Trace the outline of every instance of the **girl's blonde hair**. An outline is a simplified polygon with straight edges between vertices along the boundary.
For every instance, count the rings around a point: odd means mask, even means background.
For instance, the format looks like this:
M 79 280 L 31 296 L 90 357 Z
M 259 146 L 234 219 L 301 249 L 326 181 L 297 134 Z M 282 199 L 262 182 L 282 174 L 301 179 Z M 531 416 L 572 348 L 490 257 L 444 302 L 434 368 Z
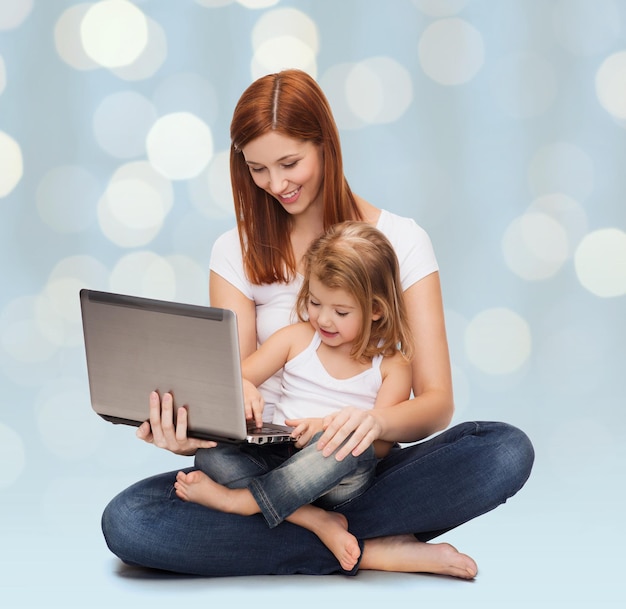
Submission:
M 344 290 L 353 296 L 359 305 L 363 318 L 363 326 L 354 343 L 351 355 L 356 359 L 369 358 L 379 354 L 389 356 L 399 351 L 409 360 L 413 354 L 413 339 L 410 329 L 400 280 L 399 265 L 394 249 L 383 233 L 368 223 L 356 221 L 347 221 L 333 226 L 323 235 L 312 243 L 304 257 L 304 281 L 296 300 L 296 312 L 300 320 L 307 320 L 307 306 L 310 295 L 310 279 L 313 275 L 328 288 Z M 379 319 L 371 321 L 374 314 L 380 315 Z
M 301 70 L 286 70 L 259 78 L 244 91 L 235 108 L 231 124 L 230 171 L 235 210 L 245 269 L 248 279 L 255 284 L 288 282 L 295 277 L 297 263 L 290 242 L 292 218 L 274 198 L 254 183 L 241 151 L 249 142 L 271 131 L 299 140 L 312 142 L 321 150 L 323 183 L 322 192 L 324 207 L 324 230 L 340 221 L 362 219 L 353 194 L 344 176 L 339 134 L 329 104 L 320 87 L 311 76 Z

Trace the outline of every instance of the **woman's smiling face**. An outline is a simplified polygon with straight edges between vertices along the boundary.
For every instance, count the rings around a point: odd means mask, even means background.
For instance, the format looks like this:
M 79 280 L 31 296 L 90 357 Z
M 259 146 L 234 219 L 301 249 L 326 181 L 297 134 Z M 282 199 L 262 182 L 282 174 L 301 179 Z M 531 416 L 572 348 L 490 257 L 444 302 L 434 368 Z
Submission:
M 296 215 L 305 211 L 312 205 L 321 205 L 322 165 L 322 154 L 320 148 L 310 141 L 304 141 L 288 137 L 271 130 L 247 144 L 241 149 L 253 180 L 258 187 L 266 191 L 279 202 L 288 213 Z

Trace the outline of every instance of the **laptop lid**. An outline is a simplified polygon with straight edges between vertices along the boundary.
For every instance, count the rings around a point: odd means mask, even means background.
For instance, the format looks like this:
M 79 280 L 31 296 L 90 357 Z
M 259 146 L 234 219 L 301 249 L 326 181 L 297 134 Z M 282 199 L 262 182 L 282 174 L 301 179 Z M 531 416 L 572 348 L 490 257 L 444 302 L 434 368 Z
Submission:
M 138 426 L 149 418 L 148 398 L 151 391 L 172 392 L 176 406 L 185 406 L 188 411 L 188 436 L 231 442 L 248 441 L 258 443 L 291 441 L 290 428 L 277 426 L 278 432 L 250 432 L 245 418 L 236 317 L 229 309 L 206 307 L 82 289 L 80 297 L 91 404 L 94 411 L 109 422 Z

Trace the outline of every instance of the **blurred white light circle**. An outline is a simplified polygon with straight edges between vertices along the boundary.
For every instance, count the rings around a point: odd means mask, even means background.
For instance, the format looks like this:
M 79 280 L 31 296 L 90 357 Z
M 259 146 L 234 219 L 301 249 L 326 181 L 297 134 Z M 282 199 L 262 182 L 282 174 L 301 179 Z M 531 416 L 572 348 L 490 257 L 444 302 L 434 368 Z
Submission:
M 52 343 L 61 346 L 76 346 L 81 344 L 83 339 L 79 295 L 80 288 L 101 287 L 108 285 L 108 270 L 103 264 L 89 256 L 79 255 L 60 259 L 52 270 L 42 291 L 35 300 L 34 315 L 42 334 Z
M 566 194 L 583 202 L 593 190 L 594 182 L 594 167 L 593 162 L 587 153 L 577 146 L 567 142 L 557 142 L 545 146 L 538 150 L 533 156 L 530 163 L 528 173 L 531 192 L 536 196 L 558 192 Z
M 126 0 L 102 0 L 91 5 L 83 17 L 80 28 L 81 40 L 86 53 L 93 60 L 100 65 L 107 68 L 116 68 L 132 64 L 143 52 L 148 42 L 148 28 L 146 19 L 142 11 L 134 4 Z
M 166 300 L 176 300 L 176 280 L 174 268 L 166 259 L 151 251 L 138 251 L 126 255 L 118 261 L 111 273 L 110 280 L 110 287 L 115 292 Z
M 468 0 L 412 0 L 413 4 L 423 13 L 432 17 L 440 18 L 456 14 L 464 8 Z
M 315 77 L 317 72 L 316 57 L 319 50 L 319 37 L 316 24 L 306 13 L 293 8 L 286 8 L 270 11 L 261 16 L 255 25 L 252 32 L 252 44 L 254 52 L 251 64 L 251 71 L 254 79 L 263 75 L 287 68 L 299 68 Z
M 494 71 L 492 86 L 494 96 L 504 111 L 514 118 L 522 119 L 537 116 L 546 111 L 554 102 L 557 92 L 557 79 L 553 68 L 544 58 L 528 53 L 522 53 L 507 57 L 500 61 Z
M 618 297 L 626 294 L 626 233 L 616 228 L 606 228 L 589 233 L 581 242 L 575 253 L 575 266 L 578 279 L 585 288 L 595 295 L 604 298 Z
M 135 91 L 120 91 L 103 98 L 93 115 L 93 128 L 96 141 L 104 151 L 116 158 L 130 158 L 143 155 L 145 151 L 145 141 L 148 133 L 157 116 L 156 110 L 149 100 Z
M 199 264 L 189 256 L 177 254 L 169 256 L 165 259 L 172 269 L 174 274 L 175 292 L 172 298 L 178 302 L 184 302 L 202 305 L 206 304 L 208 300 L 208 270 Z
M 0 489 L 8 488 L 22 476 L 25 468 L 25 449 L 23 439 L 15 430 L 4 423 L 0 422 Z
M 567 235 L 563 227 L 549 215 L 536 212 L 528 212 L 511 223 L 505 232 L 502 243 L 504 257 L 508 267 L 519 276 L 527 280 L 542 280 L 550 277 L 557 273 L 567 259 L 569 251 Z
M 0 31 L 15 29 L 20 26 L 23 22 L 30 14 L 34 4 L 33 0 L 5 0 L 0 3 Z
M 115 172 L 111 178 L 110 183 L 113 184 L 118 181 L 134 180 L 143 182 L 149 185 L 160 196 L 165 214 L 169 213 L 173 205 L 174 197 L 173 189 L 171 181 L 155 170 L 153 166 L 147 161 L 133 161 L 120 166 Z
M 354 65 L 348 76 L 346 83 L 346 96 L 348 105 L 357 117 L 370 124 L 381 124 L 390 123 L 400 118 L 408 108 L 413 98 L 411 76 L 405 68 L 394 60 L 388 57 L 375 57 Z
M 332 66 L 322 75 L 319 82 L 327 97 L 332 108 L 334 118 L 339 128 L 344 130 L 361 128 L 367 124 L 355 114 L 353 109 L 349 104 L 347 95 L 346 84 L 354 68 L 358 64 L 352 63 L 340 63 Z
M 246 8 L 251 9 L 261 9 L 268 8 L 277 4 L 281 0 L 237 0 L 237 2 Z
M 144 245 L 151 241 L 160 231 L 166 214 L 162 200 L 158 192 L 147 183 L 137 179 L 128 179 L 112 182 L 98 204 L 98 217 L 101 229 L 107 238 L 121 247 L 136 247 Z
M 37 209 L 42 221 L 58 233 L 76 233 L 86 229 L 94 222 L 96 216 L 95 211 L 101 189 L 99 183 L 93 175 L 81 166 L 62 166 L 49 170 L 41 180 L 37 189 L 36 196 Z
M 107 198 L 111 214 L 119 223 L 132 229 L 148 229 L 162 224 L 165 213 L 163 202 L 158 192 L 147 183 L 141 180 L 133 179 L 117 180 L 109 185 L 107 192 Z
M 573 255 L 575 248 L 587 232 L 587 215 L 584 209 L 580 203 L 571 197 L 562 193 L 550 193 L 536 198 L 531 204 L 528 209 L 529 214 L 535 212 L 548 215 L 554 219 L 565 230 L 568 243 L 568 256 Z
M 514 312 L 506 308 L 492 308 L 483 311 L 477 315 L 468 323 L 465 333 L 465 348 L 468 359 L 480 370 L 488 374 L 497 375 L 511 374 L 521 369 L 530 356 L 532 343 L 529 325 L 524 319 Z
M 304 71 L 315 77 L 317 71 L 316 56 L 312 49 L 300 39 L 290 35 L 285 35 L 273 38 L 260 45 L 256 50 L 251 62 L 251 72 L 253 79 L 288 68 L 296 68 Z M 287 64 L 284 57 L 290 57 Z
M 440 84 L 450 86 L 463 84 L 474 78 L 484 63 L 484 46 L 482 34 L 473 26 L 460 18 L 446 18 L 434 22 L 425 29 L 420 39 L 418 47 L 419 60 L 423 70 L 431 79 Z
M 604 60 L 597 72 L 595 81 L 596 93 L 601 104 L 608 113 L 618 120 L 626 120 L 626 50 L 613 54 Z
M 83 46 L 80 35 L 80 27 L 83 19 L 86 13 L 92 5 L 92 3 L 81 3 L 68 8 L 61 14 L 56 23 L 54 29 L 54 41 L 57 52 L 63 61 L 75 69 L 84 71 L 97 69 L 100 65 L 87 55 Z
M 172 180 L 185 180 L 197 176 L 209 163 L 213 154 L 213 138 L 210 128 L 201 120 L 193 114 L 186 112 L 179 112 L 166 115 L 157 120 L 148 133 L 146 144 L 148 159 L 155 169 L 164 176 Z
M 23 160 L 21 148 L 15 139 L 0 130 L 0 198 L 7 196 L 17 185 L 20 181 L 23 175 Z
M 140 55 L 129 65 L 125 66 L 111 68 L 111 72 L 120 78 L 127 81 L 136 81 L 149 78 L 155 74 L 161 67 L 167 59 L 168 51 L 167 38 L 162 26 L 151 19 L 146 17 L 148 32 L 147 44 Z

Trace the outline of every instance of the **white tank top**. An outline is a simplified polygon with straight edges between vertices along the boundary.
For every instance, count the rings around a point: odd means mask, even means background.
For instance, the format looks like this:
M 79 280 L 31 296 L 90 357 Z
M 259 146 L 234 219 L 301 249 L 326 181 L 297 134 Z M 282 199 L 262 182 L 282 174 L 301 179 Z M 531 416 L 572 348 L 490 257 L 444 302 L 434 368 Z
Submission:
M 284 424 L 285 419 L 296 419 L 310 417 L 322 417 L 350 405 L 364 410 L 373 408 L 377 394 L 382 384 L 382 377 L 380 367 L 383 357 L 382 355 L 375 356 L 372 361 L 372 367 L 350 378 L 340 379 L 333 377 L 324 367 L 316 353 L 321 341 L 317 331 L 307 348 L 285 364 L 282 377 L 282 392 L 274 412 L 273 423 Z

